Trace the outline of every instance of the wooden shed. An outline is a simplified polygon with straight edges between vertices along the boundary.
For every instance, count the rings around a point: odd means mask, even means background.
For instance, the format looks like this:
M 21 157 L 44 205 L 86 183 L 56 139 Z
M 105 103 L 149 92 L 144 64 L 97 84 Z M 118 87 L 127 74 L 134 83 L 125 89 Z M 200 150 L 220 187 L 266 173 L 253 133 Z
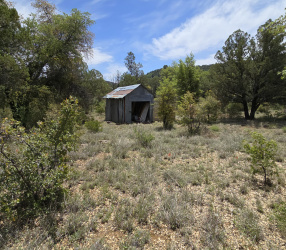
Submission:
M 122 87 L 119 87 L 102 98 L 106 98 L 105 119 L 107 121 L 112 121 L 116 123 L 121 123 L 144 122 L 153 122 L 153 109 L 154 97 L 146 88 L 139 84 Z

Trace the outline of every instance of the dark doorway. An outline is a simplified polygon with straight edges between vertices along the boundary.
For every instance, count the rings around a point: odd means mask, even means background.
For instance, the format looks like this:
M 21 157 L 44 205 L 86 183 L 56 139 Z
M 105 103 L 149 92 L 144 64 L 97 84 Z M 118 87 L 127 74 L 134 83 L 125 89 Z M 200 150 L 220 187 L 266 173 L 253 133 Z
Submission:
M 150 102 L 132 102 L 132 121 L 135 122 L 149 122 L 150 120 Z

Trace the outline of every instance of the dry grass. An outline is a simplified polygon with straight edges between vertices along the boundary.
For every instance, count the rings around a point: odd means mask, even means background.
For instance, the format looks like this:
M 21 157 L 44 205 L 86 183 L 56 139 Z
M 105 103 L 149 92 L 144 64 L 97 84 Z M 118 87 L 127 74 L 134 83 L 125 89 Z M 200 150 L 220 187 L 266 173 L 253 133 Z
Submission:
M 73 248 L 96 249 L 247 249 L 285 249 L 285 233 L 279 223 L 274 223 L 272 217 L 277 222 L 277 204 L 286 204 L 285 172 L 286 142 L 284 130 L 285 122 L 281 124 L 257 121 L 246 123 L 220 123 L 205 130 L 203 134 L 189 137 L 185 128 L 176 125 L 174 130 L 163 131 L 161 123 L 141 125 L 119 125 L 103 123 L 103 131 L 95 134 L 84 129 L 78 150 L 70 155 L 73 162 L 71 175 L 66 184 L 69 189 L 63 211 L 56 213 L 53 218 L 42 220 L 32 226 L 13 233 L 13 237 L 7 237 L 3 248 Z M 264 186 L 262 176 L 251 176 L 249 159 L 241 147 L 242 141 L 248 139 L 250 131 L 258 131 L 268 138 L 276 140 L 279 146 L 279 154 L 276 158 L 280 176 L 272 176 L 272 187 Z M 145 133 L 143 139 L 137 135 L 141 130 Z

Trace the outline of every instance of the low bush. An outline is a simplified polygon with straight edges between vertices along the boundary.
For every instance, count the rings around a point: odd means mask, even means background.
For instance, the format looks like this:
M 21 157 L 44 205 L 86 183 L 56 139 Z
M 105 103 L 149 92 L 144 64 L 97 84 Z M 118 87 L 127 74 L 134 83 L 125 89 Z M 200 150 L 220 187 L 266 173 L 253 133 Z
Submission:
M 204 120 L 209 123 L 215 122 L 219 117 L 220 115 L 221 104 L 216 98 L 212 92 L 213 91 L 208 91 L 205 98 L 200 98 L 199 102 L 200 110 L 201 108 L 201 113 L 204 114 L 205 118 Z
M 146 147 L 150 147 L 152 142 L 155 138 L 151 133 L 143 130 L 137 130 L 137 128 L 134 129 L 135 136 L 137 140 L 140 144 L 142 146 L 146 148 Z
M 260 173 L 258 172 L 263 172 L 264 176 L 264 183 L 265 185 L 270 182 L 269 177 L 270 176 L 274 173 L 278 174 L 276 167 L 275 158 L 275 157 L 278 147 L 276 142 L 272 140 L 269 141 L 265 139 L 262 135 L 256 132 L 252 132 L 252 138 L 253 140 L 251 144 L 247 143 L 243 144 L 246 151 L 251 157 L 251 161 L 252 165 L 251 166 L 253 174 Z
M 219 132 L 220 130 L 220 129 L 217 125 L 213 125 L 210 127 L 210 131 L 211 130 L 214 132 Z
M 243 110 L 243 105 L 240 103 L 229 103 L 226 108 L 226 111 L 229 117 L 229 118 L 233 118 L 240 117 Z
M 98 103 L 97 104 L 95 108 L 96 112 L 100 114 L 103 114 L 105 111 L 105 101 L 102 101 Z
M 31 130 L 30 133 L 26 133 L 24 128 L 17 121 L 4 119 L 0 125 L 0 139 L 1 143 L 0 154 L 0 211 L 12 220 L 30 218 L 48 209 L 52 206 L 56 206 L 63 196 L 65 190 L 62 185 L 67 176 L 69 168 L 66 164 L 67 160 L 67 152 L 74 149 L 77 138 L 75 131 L 75 126 L 77 121 L 78 109 L 77 100 L 71 97 L 62 103 L 60 111 L 47 118 L 44 122 L 37 123 L 39 127 Z
M 85 124 L 86 128 L 92 132 L 96 132 L 94 133 L 102 131 L 102 124 L 97 120 L 90 120 L 91 121 L 87 121 Z
M 199 134 L 200 132 L 202 123 L 205 121 L 205 115 L 199 105 L 195 102 L 195 98 L 193 94 L 189 92 L 187 92 L 182 98 L 182 99 L 178 106 L 178 114 L 180 117 L 179 123 L 188 128 L 188 132 L 191 134 Z

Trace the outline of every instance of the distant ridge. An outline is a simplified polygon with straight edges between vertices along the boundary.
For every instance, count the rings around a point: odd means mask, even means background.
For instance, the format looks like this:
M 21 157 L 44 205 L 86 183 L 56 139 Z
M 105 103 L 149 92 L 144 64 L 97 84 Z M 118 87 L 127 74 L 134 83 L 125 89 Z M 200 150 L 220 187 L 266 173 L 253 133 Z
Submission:
M 146 76 L 148 76 L 150 78 L 156 77 L 156 76 L 160 77 L 161 70 L 166 67 L 165 65 L 163 68 L 154 70 L 149 72 L 149 73 L 146 74 Z M 211 65 L 198 65 L 199 68 L 204 71 L 208 71 L 213 64 L 209 64 Z

